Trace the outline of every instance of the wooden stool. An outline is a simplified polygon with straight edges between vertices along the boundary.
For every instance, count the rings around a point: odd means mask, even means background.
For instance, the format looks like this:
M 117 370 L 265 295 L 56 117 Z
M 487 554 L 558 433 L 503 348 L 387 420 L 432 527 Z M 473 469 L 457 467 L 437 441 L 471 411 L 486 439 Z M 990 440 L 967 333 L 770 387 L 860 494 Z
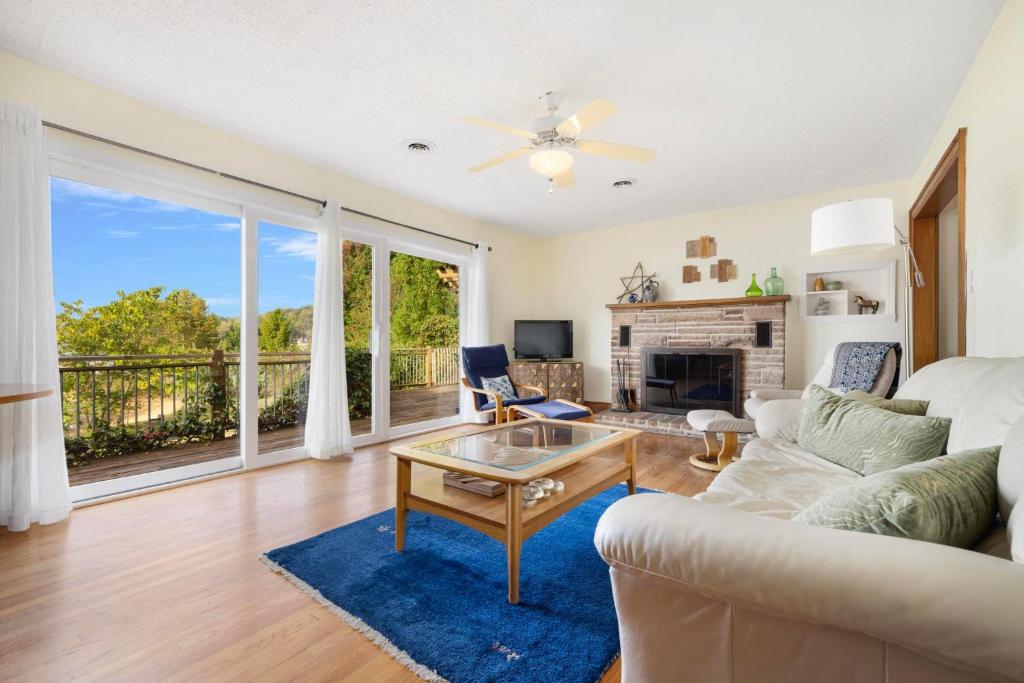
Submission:
M 755 424 L 753 420 L 738 418 L 723 410 L 695 410 L 689 412 L 686 417 L 689 424 L 695 429 L 702 432 L 706 446 L 706 452 L 703 456 L 695 454 L 690 457 L 690 464 L 696 467 L 712 471 L 720 471 L 733 461 L 737 448 L 739 433 L 751 433 L 755 431 Z M 722 433 L 724 440 L 720 444 L 716 433 Z

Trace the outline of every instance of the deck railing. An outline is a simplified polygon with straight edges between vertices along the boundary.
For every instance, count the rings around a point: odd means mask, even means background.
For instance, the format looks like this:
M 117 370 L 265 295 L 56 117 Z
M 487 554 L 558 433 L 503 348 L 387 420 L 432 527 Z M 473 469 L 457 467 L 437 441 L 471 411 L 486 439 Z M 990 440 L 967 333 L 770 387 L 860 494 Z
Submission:
M 458 383 L 460 370 L 458 347 L 430 347 L 426 348 L 405 348 L 391 349 L 391 389 L 427 386 L 444 386 Z
M 193 433 L 210 438 L 232 436 L 237 430 L 237 401 L 239 386 L 239 354 L 217 350 L 207 354 L 137 355 L 123 356 L 61 356 L 60 361 L 61 394 L 66 437 L 79 439 L 91 437 L 99 430 L 125 432 L 138 435 L 163 431 L 183 437 Z M 261 431 L 281 426 L 305 411 L 308 400 L 310 359 L 309 353 L 260 353 L 258 363 L 258 391 Z M 415 387 L 458 384 L 459 366 L 457 347 L 393 349 L 391 355 L 391 386 L 393 390 Z M 367 363 L 366 354 L 349 349 L 350 362 Z

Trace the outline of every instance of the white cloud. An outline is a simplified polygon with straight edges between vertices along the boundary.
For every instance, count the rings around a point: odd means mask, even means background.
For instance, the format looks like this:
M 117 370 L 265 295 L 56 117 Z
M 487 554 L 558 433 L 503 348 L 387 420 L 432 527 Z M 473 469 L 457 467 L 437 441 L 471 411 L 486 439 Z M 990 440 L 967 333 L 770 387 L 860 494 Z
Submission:
M 59 201 L 68 197 L 77 197 L 124 203 L 130 202 L 136 199 L 135 195 L 107 188 L 85 184 L 59 178 L 53 178 L 51 188 L 53 197 Z
M 316 261 L 317 245 L 317 238 L 315 234 L 311 234 L 279 241 L 274 244 L 276 253 L 312 261 Z
M 135 239 L 139 234 L 139 232 L 135 230 L 125 230 L 114 229 L 105 231 L 109 237 L 117 239 Z
M 202 297 L 208 306 L 229 306 L 238 305 L 240 302 L 239 297 L 230 296 L 212 297 Z
M 234 221 L 232 222 L 222 222 L 213 224 L 214 229 L 220 231 L 229 232 L 236 231 L 240 230 L 240 221 Z

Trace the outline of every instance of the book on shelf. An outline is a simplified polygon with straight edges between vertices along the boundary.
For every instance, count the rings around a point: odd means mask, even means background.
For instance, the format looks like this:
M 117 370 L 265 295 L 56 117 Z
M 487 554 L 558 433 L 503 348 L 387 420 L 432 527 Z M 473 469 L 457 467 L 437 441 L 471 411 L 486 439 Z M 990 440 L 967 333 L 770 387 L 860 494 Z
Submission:
M 501 483 L 477 477 L 454 472 L 444 472 L 443 477 L 443 484 L 465 490 L 484 496 L 493 497 L 503 494 L 505 491 L 505 485 Z

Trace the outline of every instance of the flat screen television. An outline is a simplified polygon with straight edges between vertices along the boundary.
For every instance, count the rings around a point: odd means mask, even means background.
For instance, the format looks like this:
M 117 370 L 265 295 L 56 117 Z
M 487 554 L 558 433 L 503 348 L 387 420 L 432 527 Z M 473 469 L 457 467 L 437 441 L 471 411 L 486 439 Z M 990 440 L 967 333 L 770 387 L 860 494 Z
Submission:
M 573 357 L 573 322 L 569 320 L 558 321 L 552 320 L 515 320 L 514 347 L 515 359 L 566 359 Z

